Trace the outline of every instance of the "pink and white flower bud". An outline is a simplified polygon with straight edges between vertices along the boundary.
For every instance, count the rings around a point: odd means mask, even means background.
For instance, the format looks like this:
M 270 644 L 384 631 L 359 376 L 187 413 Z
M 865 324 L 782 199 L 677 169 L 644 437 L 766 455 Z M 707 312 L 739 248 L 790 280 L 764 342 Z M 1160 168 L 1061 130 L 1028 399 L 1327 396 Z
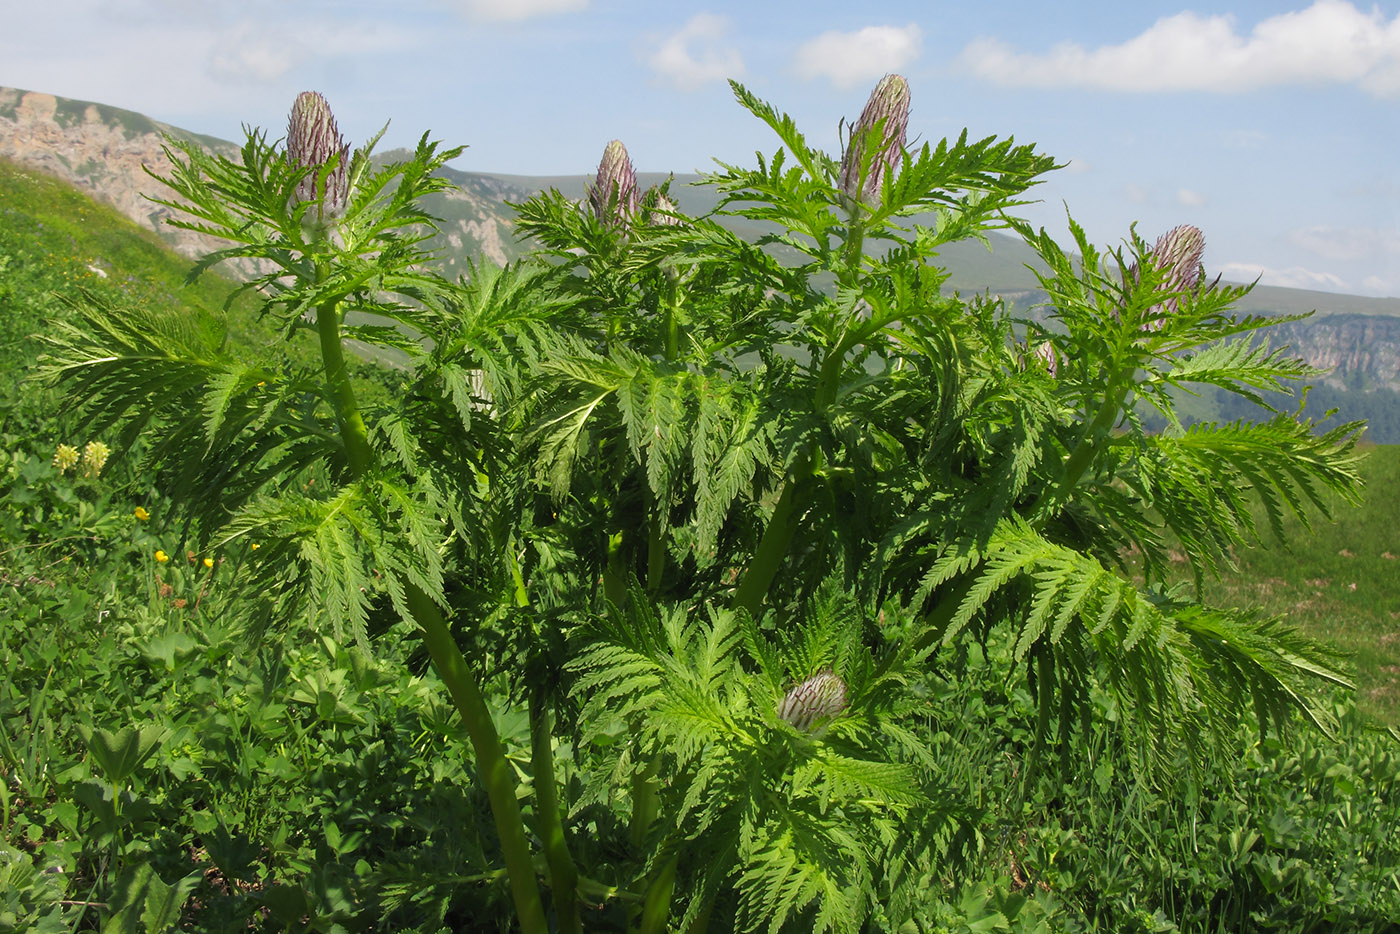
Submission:
M 595 216 L 606 225 L 625 229 L 638 210 L 639 202 L 635 171 L 624 144 L 619 140 L 612 140 L 605 149 L 594 184 L 588 188 L 587 196 Z
M 1163 289 L 1184 294 L 1193 291 L 1201 279 L 1204 238 L 1200 229 L 1191 225 L 1179 225 L 1158 238 L 1148 256 L 1156 269 L 1164 273 Z M 1174 314 L 1179 306 L 1179 297 L 1174 297 L 1152 308 L 1142 328 L 1148 331 L 1159 331 L 1165 324 L 1165 316 Z
M 658 195 L 655 203 L 648 216 L 648 220 L 651 224 L 659 226 L 679 226 L 684 223 L 680 217 L 676 216 L 679 212 L 678 206 L 668 197 L 664 195 Z
M 813 726 L 838 715 L 847 708 L 847 690 L 844 681 L 832 671 L 824 670 L 791 689 L 778 706 L 778 716 L 799 730 L 810 732 Z
M 286 147 L 289 158 L 296 165 L 310 170 L 298 184 L 292 198 L 292 206 L 315 201 L 316 207 L 308 212 L 308 218 L 323 225 L 332 223 L 344 215 L 349 197 L 349 150 L 340 134 L 334 117 L 324 97 L 319 92 L 307 91 L 299 94 L 294 103 L 289 119 Z M 320 172 L 334 159 L 335 163 L 325 178 L 324 191 L 318 189 Z
M 885 177 L 895 171 L 902 162 L 909 116 L 910 92 L 906 78 L 897 74 L 888 74 L 880 81 L 872 92 L 860 117 L 852 128 L 840 170 L 838 185 L 844 195 L 853 202 L 859 201 L 872 206 L 879 203 Z M 866 158 L 865 148 L 867 134 L 878 125 L 880 129 L 880 149 L 871 156 L 867 174 L 861 178 L 862 163 Z

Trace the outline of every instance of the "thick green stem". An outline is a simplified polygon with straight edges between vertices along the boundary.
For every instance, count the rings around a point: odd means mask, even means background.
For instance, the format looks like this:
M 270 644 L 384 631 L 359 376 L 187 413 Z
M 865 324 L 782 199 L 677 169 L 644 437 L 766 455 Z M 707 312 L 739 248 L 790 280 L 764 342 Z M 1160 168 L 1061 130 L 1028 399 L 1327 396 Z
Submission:
M 340 314 L 338 302 L 329 301 L 317 308 L 317 322 L 324 370 L 351 473 L 358 478 L 367 472 L 372 462 L 372 450 L 369 444 L 366 425 L 359 409 L 344 357 L 340 333 Z M 318 279 L 323 273 L 318 268 Z
M 632 813 L 629 828 L 629 836 L 634 854 L 644 854 L 648 835 L 659 812 L 659 800 L 657 778 L 660 761 L 658 756 L 651 759 L 643 770 L 634 773 L 631 780 Z M 628 927 L 634 929 L 641 925 L 655 880 L 654 875 L 641 892 L 642 902 L 628 908 Z M 640 732 L 635 725 L 633 730 L 634 736 Z
M 659 770 L 659 756 L 651 760 L 645 769 L 634 774 L 632 778 L 632 816 L 629 828 L 629 834 L 634 850 L 640 853 L 645 846 L 647 835 L 658 814 L 659 806 L 656 777 Z
M 521 930 L 527 934 L 548 934 L 549 930 L 538 888 L 531 853 L 515 791 L 516 782 L 484 698 L 436 602 L 416 585 L 404 580 L 408 609 L 419 627 L 439 676 L 443 679 L 467 729 L 487 793 L 499 837 Z M 337 302 L 328 302 L 317 308 L 317 321 L 327 387 L 333 400 L 351 474 L 358 480 L 364 477 L 374 461 L 365 425 L 345 363 L 340 335 L 340 312 Z M 318 281 L 324 277 L 324 268 L 317 268 Z
M 666 563 L 666 543 L 656 499 L 645 479 L 643 481 L 648 524 L 646 585 L 648 593 L 654 594 L 660 591 Z
M 548 934 L 549 929 L 535 876 L 533 861 L 516 793 L 516 781 L 483 695 L 437 605 L 416 585 L 406 582 L 408 605 L 428 647 L 435 669 L 446 685 L 467 730 L 486 791 L 502 849 L 520 928 L 527 934 Z
M 1102 405 L 1094 420 L 1078 441 L 1065 464 L 1060 477 L 1053 488 L 1046 490 L 1031 509 L 1031 523 L 1036 528 L 1041 528 L 1069 499 L 1078 483 L 1100 449 L 1101 440 L 1107 436 L 1120 416 L 1129 386 L 1117 386 L 1117 381 L 1112 379 Z
M 553 712 L 541 691 L 531 701 L 531 738 L 536 812 L 550 875 L 550 886 L 560 934 L 582 934 L 578 900 L 578 872 L 568 847 L 556 785 L 553 746 Z
M 732 606 L 755 616 L 790 549 L 797 525 L 797 506 L 799 497 L 822 453 L 809 447 L 797 457 L 787 477 L 758 547 L 734 595 Z M 848 346 L 845 331 L 828 351 L 819 370 L 814 395 L 814 403 L 818 413 L 823 414 L 834 403 Z M 845 288 L 855 287 L 859 278 L 863 241 L 863 224 L 853 209 L 840 263 L 836 269 L 838 283 Z
M 674 855 L 657 872 L 647 890 L 642 910 L 639 930 L 640 934 L 664 934 L 668 929 L 668 923 L 679 857 Z
M 666 361 L 673 361 L 679 356 L 680 305 L 684 295 L 674 272 L 667 271 L 667 294 L 664 318 L 664 353 Z
M 784 485 L 759 545 L 734 595 L 732 606 L 736 609 L 743 609 L 755 617 L 789 549 L 796 530 L 798 489 L 810 476 L 812 462 L 810 453 L 800 456 L 792 471 L 785 480 Z
M 704 934 L 708 930 L 710 917 L 714 907 L 714 894 L 705 897 L 702 906 L 692 922 L 686 929 L 685 934 Z
M 606 564 L 602 574 L 604 596 L 609 602 L 620 609 L 626 605 L 628 585 L 624 546 L 626 532 L 620 531 L 608 536 Z

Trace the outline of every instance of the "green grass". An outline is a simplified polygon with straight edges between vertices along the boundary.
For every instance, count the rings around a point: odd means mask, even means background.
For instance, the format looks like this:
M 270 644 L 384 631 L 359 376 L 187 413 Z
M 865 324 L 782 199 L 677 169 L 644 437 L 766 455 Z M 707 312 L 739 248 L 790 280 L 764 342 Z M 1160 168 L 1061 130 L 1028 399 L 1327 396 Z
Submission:
M 287 341 L 275 322 L 258 316 L 258 298 L 248 292 L 233 296 L 237 283 L 215 271 L 187 284 L 191 261 L 174 253 L 159 237 L 64 182 L 43 173 L 0 159 L 0 361 L 11 374 L 24 371 L 43 350 L 35 335 L 44 331 L 46 322 L 68 315 L 68 302 L 78 300 L 83 289 L 105 302 L 151 303 L 182 308 L 200 319 L 203 327 L 222 338 L 233 355 L 263 361 L 273 357 L 289 367 L 320 367 L 320 358 L 309 330 Z M 356 368 L 357 375 L 369 378 L 373 394 L 385 377 L 383 369 L 366 362 Z M 378 361 L 402 367 L 400 359 Z
M 1354 508 L 1334 496 L 1323 496 L 1335 520 L 1313 513 L 1310 528 L 1291 516 L 1284 523 L 1284 542 L 1275 541 L 1266 531 L 1263 544 L 1236 554 L 1238 569 L 1206 584 L 1205 595 L 1212 603 L 1254 607 L 1270 615 L 1280 615 L 1313 637 L 1330 643 L 1354 657 L 1358 705 L 1364 713 L 1390 726 L 1400 725 L 1400 445 L 1367 446 L 1360 470 L 1365 482 L 1364 504 Z M 1262 508 L 1256 511 L 1260 529 L 1268 529 Z

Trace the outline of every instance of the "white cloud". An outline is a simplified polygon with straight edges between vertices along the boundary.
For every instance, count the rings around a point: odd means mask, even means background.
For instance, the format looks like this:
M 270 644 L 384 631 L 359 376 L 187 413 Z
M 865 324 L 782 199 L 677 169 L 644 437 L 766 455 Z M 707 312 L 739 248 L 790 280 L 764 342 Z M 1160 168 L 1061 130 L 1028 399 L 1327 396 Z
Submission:
M 1373 275 L 1365 278 L 1362 284 L 1364 290 L 1371 294 L 1382 296 L 1396 296 L 1400 291 L 1400 280 L 1393 278 L 1389 279 Z
M 1289 241 L 1295 245 L 1324 258 L 1335 260 L 1362 260 L 1381 257 L 1400 257 L 1400 228 L 1383 228 L 1315 226 L 1291 231 L 1288 235 Z
M 1129 183 L 1123 187 L 1123 197 L 1131 203 L 1138 204 L 1145 204 L 1152 200 L 1151 195 L 1147 188 L 1133 183 Z
M 847 88 L 900 69 L 917 59 L 922 49 L 922 31 L 914 22 L 904 27 L 871 26 L 852 32 L 828 31 L 802 44 L 795 54 L 795 68 L 799 76 L 808 79 L 827 77 L 836 87 Z
M 1207 197 L 1203 194 L 1194 190 L 1182 187 L 1176 192 L 1175 199 L 1178 204 L 1185 207 L 1197 208 L 1205 206 L 1208 202 Z
M 678 31 L 655 40 L 654 47 L 644 58 L 659 78 L 683 90 L 694 90 L 711 81 L 741 77 L 744 73 L 744 62 L 737 48 L 723 42 L 729 31 L 729 21 L 725 17 L 702 12 L 694 16 Z
M 1269 267 L 1258 264 L 1232 262 L 1223 264 L 1217 270 L 1226 280 L 1238 282 L 1253 282 L 1256 278 L 1266 285 L 1282 287 L 1346 292 L 1349 288 L 1346 281 L 1334 273 L 1313 271 L 1300 266 L 1281 268 Z
M 269 35 L 266 30 L 251 23 L 244 23 L 230 32 L 226 42 L 219 45 L 209 61 L 208 72 L 216 78 L 237 81 L 269 82 L 284 75 L 304 53 L 300 42 L 281 34 Z
M 463 0 L 462 6 L 468 14 L 475 19 L 491 21 L 520 21 L 540 16 L 546 16 L 582 10 L 588 6 L 588 0 Z
M 965 48 L 959 61 L 974 74 L 996 83 L 1015 86 L 1076 86 L 1136 92 L 1183 91 L 1241 92 L 1269 86 L 1308 84 L 1355 84 L 1377 97 L 1400 95 L 1400 14 L 1388 21 L 1376 7 L 1366 14 L 1345 0 L 1318 0 L 1305 9 L 1273 16 L 1258 23 L 1248 35 L 1237 34 L 1232 16 L 1204 16 L 1188 11 L 1158 20 L 1151 28 L 1124 43 L 1087 50 L 1076 43 L 1065 42 L 1042 54 L 1024 53 L 997 39 L 977 39 Z

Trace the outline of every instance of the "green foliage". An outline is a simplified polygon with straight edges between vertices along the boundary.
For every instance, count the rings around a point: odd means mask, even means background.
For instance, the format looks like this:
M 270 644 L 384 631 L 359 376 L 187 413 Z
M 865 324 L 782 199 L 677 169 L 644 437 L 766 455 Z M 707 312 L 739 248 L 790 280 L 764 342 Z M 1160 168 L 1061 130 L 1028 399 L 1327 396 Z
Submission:
M 449 282 L 426 270 L 427 199 L 446 190 L 437 143 L 380 167 L 356 152 L 345 216 L 313 225 L 296 189 L 310 171 L 254 130 L 235 159 L 172 140 L 171 206 L 187 212 L 180 224 L 232 243 L 197 263 L 191 279 L 227 258 L 257 266 L 225 317 L 93 288 L 68 290 L 45 334 L 45 373 L 70 396 L 84 437 L 110 437 L 121 456 L 108 476 L 70 477 L 33 447 L 6 461 L 3 527 L 18 554 L 3 645 L 5 836 L 73 880 L 63 891 L 19 865 L 14 917 L 83 925 L 89 907 L 112 930 L 259 926 L 289 930 L 440 929 L 603 930 L 1199 930 L 1383 919 L 1394 899 L 1392 760 L 1327 691 L 1348 682 L 1335 653 L 1268 615 L 1205 603 L 1200 590 L 1242 547 L 1358 496 L 1357 423 L 1324 430 L 1267 400 L 1312 371 L 1249 337 L 1268 322 L 1229 313 L 1247 289 L 1182 283 L 1134 233 L 1121 249 L 1101 253 L 1076 224 L 1073 254 L 1010 215 L 1053 160 L 1011 140 L 943 141 L 905 154 L 874 205 L 854 204 L 837 189 L 839 159 L 811 148 L 792 120 L 736 84 L 738 101 L 775 130 L 783 147 L 752 169 L 721 165 L 717 209 L 775 229 L 750 245 L 709 219 L 662 210 L 665 184 L 616 224 L 551 190 L 519 206 L 519 229 L 544 247 L 527 261 Z M 996 301 L 947 294 L 940 248 L 1009 227 L 1038 253 L 1050 327 L 1013 317 Z M 1183 427 L 1176 392 L 1202 385 L 1240 397 L 1265 419 Z M 287 350 L 265 354 L 229 336 L 255 297 Z M 378 377 L 345 360 L 350 345 L 396 354 L 407 369 Z M 1172 547 L 1182 547 L 1196 591 L 1171 583 Z M 1346 739 L 1326 755 L 1304 722 Z M 1143 408 L 1159 411 L 1168 429 L 1146 431 Z

